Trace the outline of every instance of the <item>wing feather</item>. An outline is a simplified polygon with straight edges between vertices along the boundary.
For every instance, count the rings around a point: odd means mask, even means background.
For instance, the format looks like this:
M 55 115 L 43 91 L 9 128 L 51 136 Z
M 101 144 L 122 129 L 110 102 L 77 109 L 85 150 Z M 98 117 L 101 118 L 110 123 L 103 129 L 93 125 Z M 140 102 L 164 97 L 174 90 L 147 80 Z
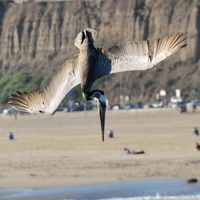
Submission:
M 184 35 L 180 33 L 174 34 L 173 32 L 173 34 L 169 36 L 162 39 L 158 39 L 158 40 L 154 42 L 154 52 L 152 62 L 153 66 L 157 64 L 165 59 L 187 45 L 186 42 L 186 38 L 182 36 Z
M 144 70 L 150 66 L 150 60 L 149 45 L 149 41 L 142 41 L 136 42 L 132 41 L 120 45 L 116 45 L 106 49 L 104 51 L 107 57 L 110 59 L 111 63 L 111 69 L 110 73 L 114 73 L 126 71 L 137 70 Z
M 111 66 L 109 70 L 105 68 L 102 63 L 104 70 L 99 68 L 98 73 L 102 76 L 108 74 L 126 71 L 139 70 L 147 70 L 151 68 L 168 57 L 187 45 L 186 42 L 186 38 L 181 33 L 177 33 L 157 40 L 154 43 L 154 49 L 152 53 L 151 50 L 150 45 L 150 40 L 135 42 L 136 41 L 131 41 L 123 44 L 111 46 L 112 47 L 106 48 L 102 47 L 98 49 L 103 54 L 110 60 Z M 102 57 L 104 55 L 99 55 Z M 109 62 L 104 62 L 107 63 Z
M 11 96 L 9 99 L 9 104 L 10 104 L 16 109 L 24 112 L 35 113 L 44 113 L 48 115 L 53 114 L 56 110 L 60 104 L 63 99 L 69 91 L 69 90 L 80 83 L 80 78 L 78 70 L 78 56 L 77 56 L 72 59 L 65 62 L 58 70 L 53 76 L 46 86 L 42 91 L 28 92 L 19 92 L 18 90 L 17 94 L 11 94 Z

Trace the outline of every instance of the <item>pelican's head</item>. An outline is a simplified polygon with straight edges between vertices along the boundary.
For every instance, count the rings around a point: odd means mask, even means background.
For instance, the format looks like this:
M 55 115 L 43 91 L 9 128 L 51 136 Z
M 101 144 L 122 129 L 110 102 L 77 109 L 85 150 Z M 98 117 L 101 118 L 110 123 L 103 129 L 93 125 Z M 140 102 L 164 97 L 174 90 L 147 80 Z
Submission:
M 92 32 L 88 31 L 90 30 L 84 29 L 86 30 L 82 31 L 82 38 L 80 39 L 82 39 L 81 43 L 82 47 L 84 46 L 88 46 L 89 45 L 93 47 L 94 45 L 94 41 L 93 37 Z
M 88 28 L 84 29 L 82 32 L 81 31 L 78 35 L 75 40 L 75 43 L 74 43 L 77 48 L 81 49 L 81 46 L 84 45 L 88 45 L 88 43 L 93 46 L 93 44 L 95 40 L 97 35 L 97 31 L 94 30 L 90 28 Z
M 104 134 L 105 120 L 106 104 L 106 98 L 103 91 L 99 90 L 95 90 L 91 91 L 86 100 L 91 100 L 93 99 L 97 101 L 97 105 L 100 118 L 101 128 L 102 137 L 102 141 L 104 141 Z

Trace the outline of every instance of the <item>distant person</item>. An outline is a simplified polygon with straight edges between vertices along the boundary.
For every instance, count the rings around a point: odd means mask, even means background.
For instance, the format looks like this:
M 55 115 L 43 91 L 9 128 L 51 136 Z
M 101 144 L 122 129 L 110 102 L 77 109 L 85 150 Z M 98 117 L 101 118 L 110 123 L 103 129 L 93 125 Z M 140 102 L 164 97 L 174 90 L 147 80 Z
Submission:
M 195 151 L 200 151 L 200 144 L 198 143 L 196 143 Z
M 14 113 L 15 120 L 17 120 L 17 112 Z
M 106 133 L 108 133 L 108 137 L 111 138 L 115 137 L 114 136 L 114 134 L 112 130 L 110 130 Z
M 8 140 L 14 140 L 14 136 L 12 132 L 8 132 Z
M 180 113 L 187 113 L 187 109 L 185 104 L 182 103 L 180 106 Z
M 128 154 L 142 154 L 146 153 L 142 150 L 134 151 L 136 150 L 131 151 L 130 149 L 126 148 L 124 148 L 125 153 Z
M 124 148 L 125 153 L 128 154 L 132 154 L 131 150 L 127 149 L 129 148 Z
M 197 127 L 194 127 L 194 131 L 193 132 L 195 136 L 199 136 L 199 132 Z
M 143 154 L 146 153 L 142 150 L 135 151 L 133 150 L 132 154 Z
M 196 112 L 196 104 L 194 102 L 193 107 L 193 112 Z

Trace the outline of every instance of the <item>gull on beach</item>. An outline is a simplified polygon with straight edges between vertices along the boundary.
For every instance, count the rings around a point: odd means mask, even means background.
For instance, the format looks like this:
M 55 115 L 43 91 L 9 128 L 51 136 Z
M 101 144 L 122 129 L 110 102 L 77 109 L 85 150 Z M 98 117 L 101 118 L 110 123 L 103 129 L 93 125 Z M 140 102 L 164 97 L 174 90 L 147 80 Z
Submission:
M 32 92 L 23 92 L 17 91 L 17 94 L 10 94 L 9 103 L 17 110 L 32 113 L 42 113 L 47 115 L 51 115 L 55 113 L 59 105 L 70 90 L 77 85 L 81 83 L 81 87 L 83 98 L 87 101 L 94 99 L 97 101 L 98 110 L 100 117 L 102 140 L 104 140 L 105 112 L 106 112 L 106 98 L 103 91 L 99 90 L 91 90 L 94 82 L 99 78 L 105 75 L 121 72 L 136 70 L 146 70 L 150 69 L 157 64 L 187 45 L 186 40 L 182 33 L 178 33 L 170 35 L 161 39 L 157 39 L 153 44 L 153 49 L 151 52 L 151 44 L 149 40 L 143 41 L 131 41 L 121 44 L 108 47 L 95 47 L 94 42 L 97 36 L 97 31 L 90 28 L 87 28 L 78 34 L 75 40 L 75 46 L 79 49 L 79 53 L 71 59 L 66 61 L 57 71 L 43 90 Z

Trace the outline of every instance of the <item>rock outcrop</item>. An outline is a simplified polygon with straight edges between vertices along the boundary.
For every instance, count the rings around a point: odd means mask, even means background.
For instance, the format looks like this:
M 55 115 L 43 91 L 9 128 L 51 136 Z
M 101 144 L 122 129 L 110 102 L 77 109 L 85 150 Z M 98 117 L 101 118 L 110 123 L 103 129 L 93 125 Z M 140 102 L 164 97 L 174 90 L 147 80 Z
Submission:
M 164 1 L 156 0 L 128 0 L 124 1 L 118 0 L 99 1 L 77 1 L 38 3 L 34 2 L 21 4 L 11 3 L 6 10 L 1 4 L 0 9 L 0 74 L 6 73 L 8 67 L 12 67 L 12 71 L 19 70 L 32 73 L 35 76 L 42 76 L 47 73 L 51 73 L 57 69 L 65 60 L 73 56 L 78 50 L 74 45 L 74 39 L 80 31 L 87 27 L 95 28 L 98 32 L 98 37 L 95 43 L 97 45 L 109 46 L 115 43 L 120 43 L 131 40 L 144 40 L 149 39 L 153 40 L 177 32 L 183 32 L 188 39 L 188 46 L 166 60 L 151 70 L 143 72 L 128 72 L 121 75 L 117 74 L 104 78 L 104 83 L 97 86 L 104 89 L 110 102 L 119 102 L 119 95 L 129 96 L 131 101 L 151 101 L 155 98 L 155 94 L 161 89 L 165 89 L 169 95 L 174 89 L 179 88 L 190 93 L 191 90 L 195 88 L 200 89 L 200 67 L 200 0 L 168 0 Z M 120 90 L 120 78 L 122 83 Z

